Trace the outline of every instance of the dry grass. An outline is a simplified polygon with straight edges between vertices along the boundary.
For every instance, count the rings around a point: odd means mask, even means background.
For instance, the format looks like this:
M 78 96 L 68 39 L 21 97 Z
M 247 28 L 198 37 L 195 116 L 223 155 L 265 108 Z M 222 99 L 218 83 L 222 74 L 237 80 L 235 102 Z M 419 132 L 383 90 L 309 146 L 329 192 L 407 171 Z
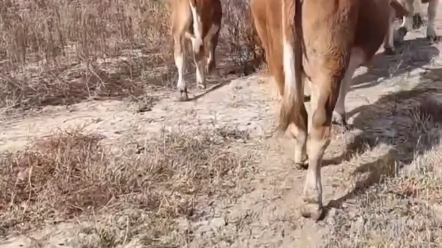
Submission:
M 442 243 L 442 189 L 441 185 L 442 179 L 442 115 L 439 95 L 434 92 L 441 92 L 432 80 L 428 83 L 422 83 L 413 89 L 392 94 L 382 97 L 375 103 L 365 108 L 360 108 L 361 116 L 355 119 L 354 124 L 360 128 L 365 125 L 371 127 L 356 140 L 352 146 L 361 148 L 358 155 L 350 159 L 349 164 L 356 164 L 353 174 L 354 180 L 342 182 L 343 184 L 350 183 L 351 192 L 330 204 L 331 207 L 339 207 L 331 210 L 331 217 L 329 221 L 331 232 L 327 234 L 325 247 L 439 247 Z M 382 124 L 380 120 L 387 121 Z
M 112 154 L 102 146 L 100 137 L 74 130 L 55 133 L 16 153 L 2 155 L 0 162 L 0 236 L 69 220 L 88 219 L 93 223 L 82 230 L 77 241 L 79 247 L 113 247 L 133 241 L 138 242 L 144 247 L 180 247 L 193 238 L 191 233 L 183 235 L 178 233 L 179 219 L 191 219 L 200 214 L 199 205 L 210 200 L 211 204 L 220 197 L 236 197 L 236 186 L 247 174 L 245 155 L 239 156 L 225 148 L 232 139 L 248 139 L 244 134 L 223 129 L 208 134 L 163 134 L 159 139 L 125 149 L 122 154 Z M 176 69 L 173 60 L 172 40 L 169 33 L 167 0 L 94 1 L 90 0 L 63 1 L 59 0 L 40 1 L 6 0 L 0 6 L 0 114 L 7 114 L 36 109 L 46 106 L 73 104 L 88 100 L 117 99 L 130 99 L 138 102 L 137 112 L 149 111 L 154 103 L 160 99 L 162 88 L 175 86 Z M 233 73 L 240 75 L 251 73 L 261 65 L 263 54 L 249 16 L 248 2 L 240 0 L 223 1 L 224 15 L 218 52 L 219 66 L 222 76 Z
M 333 225 L 332 232 L 328 234 L 326 247 L 439 247 L 442 243 L 442 206 L 440 202 L 442 198 L 442 190 L 441 183 L 442 179 L 441 164 L 442 143 L 424 155 L 416 156 L 415 161 L 410 165 L 410 169 L 397 173 L 393 178 L 385 179 L 386 171 L 379 171 L 375 180 L 382 182 L 373 186 L 367 190 L 354 192 L 357 196 L 345 204 L 342 209 L 338 209 L 329 222 Z
M 90 99 L 115 98 L 122 98 L 152 93 L 151 86 L 174 86 L 176 68 L 173 63 L 172 40 L 169 33 L 168 8 L 166 0 L 156 1 L 133 0 L 127 1 L 97 1 L 87 0 L 65 1 L 57 0 L 39 1 L 5 0 L 0 7 L 0 105 L 6 112 L 18 107 L 27 108 L 49 105 L 71 104 Z M 224 12 L 223 27 L 219 49 L 221 70 L 233 67 L 228 73 L 249 73 L 260 65 L 263 59 L 263 55 L 257 42 L 257 37 L 250 21 L 248 3 L 240 0 L 223 1 Z
M 110 154 L 100 143 L 100 137 L 84 134 L 78 130 L 59 132 L 40 140 L 25 150 L 3 156 L 0 162 L 0 215 L 1 221 L 0 230 L 4 234 L 75 219 L 80 220 L 91 219 L 91 225 L 85 224 L 77 241 L 83 247 L 112 247 L 130 242 L 134 236 L 146 247 L 180 247 L 193 238 L 191 233 L 183 234 L 178 231 L 179 219 L 189 219 L 198 218 L 203 211 L 199 208 L 210 201 L 213 206 L 220 197 L 236 198 L 235 189 L 248 174 L 246 155 L 237 155 L 227 150 L 226 145 L 233 139 L 237 138 L 239 133 L 222 129 L 213 133 L 184 135 L 173 133 L 163 133 L 160 138 L 128 148 L 120 155 Z M 218 136 L 223 142 L 214 142 Z

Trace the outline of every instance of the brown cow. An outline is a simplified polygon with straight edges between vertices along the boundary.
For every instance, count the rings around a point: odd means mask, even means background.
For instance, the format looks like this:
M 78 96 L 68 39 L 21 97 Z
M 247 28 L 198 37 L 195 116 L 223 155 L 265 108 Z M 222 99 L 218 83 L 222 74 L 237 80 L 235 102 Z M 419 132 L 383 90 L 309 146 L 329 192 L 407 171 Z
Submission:
M 178 70 L 178 78 L 177 87 L 180 92 L 180 99 L 184 101 L 188 100 L 187 85 L 183 77 L 185 65 L 185 39 L 191 40 L 194 59 L 196 67 L 196 76 L 197 86 L 201 88 L 206 88 L 205 76 L 206 72 L 211 72 L 215 69 L 216 65 L 215 51 L 217 46 L 222 17 L 222 9 L 220 0 L 170 0 L 171 6 L 171 29 L 174 42 L 174 57 L 176 66 Z M 207 62 L 207 67 L 205 67 L 204 54 L 207 49 L 209 56 Z
M 389 6 L 401 12 L 408 12 L 394 0 L 335 0 L 331 1 L 317 0 L 251 0 L 251 9 L 256 29 L 264 47 L 270 71 L 278 85 L 282 98 L 279 125 L 280 131 L 286 131 L 292 123 L 290 131 L 295 140 L 294 160 L 298 167 L 305 167 L 305 163 L 308 159 L 308 169 L 303 192 L 303 206 L 300 213 L 305 217 L 312 217 L 319 220 L 323 215 L 321 175 L 322 157 L 330 142 L 332 116 L 336 114 L 338 118 L 345 120 L 345 111 L 342 107 L 346 94 L 351 83 L 351 78 L 358 67 L 369 62 L 382 44 L 389 44 L 387 35 L 391 32 L 390 27 L 392 14 Z M 311 117 L 310 121 L 303 101 L 304 79 L 310 83 L 311 95 Z
M 434 26 L 434 22 L 436 17 L 439 0 L 420 0 L 422 1 L 414 0 L 399 0 L 405 7 L 408 10 L 409 14 L 403 17 L 403 21 L 401 27 L 398 31 L 402 37 L 406 35 L 406 33 L 414 28 L 419 28 L 422 24 L 422 19 L 420 11 L 422 4 L 428 3 L 427 10 L 428 21 L 427 25 L 426 34 L 427 38 L 433 41 L 437 40 L 437 35 Z M 418 7 L 418 12 L 414 15 L 415 7 Z

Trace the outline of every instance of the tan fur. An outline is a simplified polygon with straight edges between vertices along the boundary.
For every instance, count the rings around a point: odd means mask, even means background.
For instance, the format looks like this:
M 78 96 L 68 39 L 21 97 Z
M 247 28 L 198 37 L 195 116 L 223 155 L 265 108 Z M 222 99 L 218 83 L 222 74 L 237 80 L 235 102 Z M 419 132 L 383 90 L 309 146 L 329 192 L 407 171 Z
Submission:
M 354 71 L 359 66 L 368 63 L 387 37 L 390 31 L 392 9 L 399 12 L 408 13 L 396 0 L 335 0 L 331 1 L 315 0 L 251 0 L 251 8 L 255 26 L 264 47 L 270 71 L 279 87 L 280 93 L 283 97 L 281 107 L 279 124 L 282 131 L 287 130 L 291 124 L 290 130 L 295 140 L 295 163 L 301 166 L 308 157 L 308 170 L 304 188 L 304 205 L 301 211 L 303 216 L 318 218 L 322 215 L 322 190 L 320 173 L 322 157 L 330 141 L 332 114 L 341 91 L 343 100 Z M 303 93 L 304 81 L 310 82 L 312 87 L 311 111 L 311 125 L 307 125 L 308 116 L 303 100 Z
M 222 9 L 220 0 L 169 0 L 171 11 L 171 31 L 174 41 L 174 52 L 175 62 L 180 74 L 179 59 L 185 60 L 185 40 L 191 40 L 193 47 L 192 51 L 197 69 L 197 82 L 199 87 L 205 88 L 205 72 L 213 72 L 216 68 L 216 63 L 215 52 L 218 42 L 219 32 L 221 28 L 222 14 Z M 178 82 L 177 86 L 181 93 L 181 100 L 188 100 L 187 91 L 187 86 L 183 79 L 182 83 Z M 197 37 L 197 30 L 195 30 L 194 25 L 197 21 L 192 14 L 192 8 L 194 8 L 201 23 L 201 37 Z M 210 57 L 205 68 L 203 59 L 206 51 Z M 202 44 L 199 43 L 199 38 L 201 38 Z

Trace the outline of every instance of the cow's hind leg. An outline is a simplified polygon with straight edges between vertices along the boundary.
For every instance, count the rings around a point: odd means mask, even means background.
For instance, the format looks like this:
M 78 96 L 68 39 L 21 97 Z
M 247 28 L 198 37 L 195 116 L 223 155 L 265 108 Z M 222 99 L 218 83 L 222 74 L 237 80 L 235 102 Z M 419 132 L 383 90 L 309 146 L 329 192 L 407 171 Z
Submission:
M 384 39 L 383 48 L 384 46 L 384 54 L 388 55 L 392 55 L 395 54 L 394 39 L 394 25 L 395 13 L 394 9 L 390 9 L 390 14 L 389 21 L 388 25 L 389 25 L 388 29 L 388 33 L 387 33 L 385 38 Z
M 203 44 L 202 44 L 199 49 L 193 51 L 193 56 L 196 68 L 196 77 L 197 87 L 200 88 L 205 89 L 206 87 L 205 68 L 204 54 L 205 48 Z M 191 41 L 194 42 L 194 40 Z M 194 46 L 196 45 L 194 44 L 193 44 Z
M 414 2 L 415 0 L 405 0 L 404 5 L 406 9 L 407 9 L 409 13 L 408 15 L 403 17 L 403 21 L 401 27 L 397 30 L 398 38 L 402 40 L 403 40 L 408 31 L 412 30 L 413 22 L 414 6 Z
M 312 119 L 314 110 L 317 108 L 317 100 L 319 96 L 319 90 L 318 85 L 314 85 L 310 80 L 306 79 L 304 83 L 309 85 L 310 93 L 310 99 L 311 97 L 310 104 L 310 113 L 308 121 L 308 129 L 309 131 L 312 130 Z
M 309 134 L 307 142 L 308 168 L 303 193 L 303 200 L 304 204 L 301 210 L 302 217 L 310 217 L 317 220 L 323 218 L 324 212 L 322 202 L 322 182 L 321 175 L 322 159 L 331 139 L 331 128 L 332 116 L 339 93 L 339 87 L 345 72 L 337 68 L 337 70 L 326 73 L 317 74 L 312 80 L 314 87 L 312 87 L 312 93 L 315 91 L 310 102 L 314 102 L 315 109 L 312 109 L 311 130 L 309 130 Z
M 175 64 L 178 70 L 178 78 L 177 87 L 180 92 L 180 100 L 183 101 L 188 101 L 187 85 L 184 79 L 184 71 L 186 62 L 185 55 L 185 49 L 184 38 L 182 35 L 178 34 L 174 36 L 174 56 Z
M 296 73 L 301 73 L 296 70 L 297 65 L 299 69 L 299 61 L 295 61 L 295 50 L 289 41 L 284 41 L 282 54 L 283 56 L 283 65 L 281 66 L 273 61 L 271 61 L 271 67 L 274 73 L 275 79 L 277 81 L 280 93 L 283 98 L 283 102 L 282 107 L 291 105 L 290 112 L 294 112 L 295 114 L 291 120 L 290 132 L 295 142 L 294 153 L 294 163 L 298 169 L 302 169 L 306 168 L 306 149 L 308 121 L 308 116 L 303 99 L 304 94 L 303 86 L 303 82 L 299 82 L 297 81 L 303 77 Z M 296 99 L 294 103 L 292 99 Z
M 345 128 L 348 129 L 348 126 L 346 118 L 345 103 L 346 94 L 347 94 L 350 88 L 352 80 L 353 75 L 357 68 L 361 65 L 364 60 L 364 53 L 359 49 L 356 48 L 352 50 L 350 59 L 347 70 L 343 79 L 340 86 L 339 96 L 334 110 L 333 115 L 332 122 Z
M 436 16 L 439 0 L 430 0 L 428 4 L 427 10 L 428 16 L 428 21 L 426 34 L 427 38 L 433 41 L 437 41 L 438 39 L 436 32 L 435 33 L 434 23 Z
M 219 32 L 220 28 L 213 25 L 207 37 L 207 46 L 208 56 L 206 68 L 206 72 L 209 74 L 212 74 L 216 68 L 216 49 L 218 44 Z
M 307 125 L 304 123 L 293 123 L 295 124 L 290 127 L 290 132 L 295 141 L 294 154 L 294 162 L 297 169 L 306 169 L 308 168 L 307 159 L 306 149 L 307 133 L 308 130 L 306 129 Z M 304 111 L 301 110 L 302 119 L 307 121 L 308 115 L 304 106 Z

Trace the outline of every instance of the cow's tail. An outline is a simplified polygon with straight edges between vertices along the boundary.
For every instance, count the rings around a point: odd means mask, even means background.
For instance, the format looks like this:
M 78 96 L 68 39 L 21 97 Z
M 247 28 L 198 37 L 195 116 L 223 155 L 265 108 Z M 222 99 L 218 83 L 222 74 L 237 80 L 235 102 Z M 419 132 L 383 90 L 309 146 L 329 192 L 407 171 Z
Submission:
M 193 22 L 193 27 L 194 39 L 192 43 L 193 43 L 193 49 L 195 53 L 199 53 L 201 47 L 203 43 L 202 37 L 203 27 L 201 16 L 199 12 L 198 11 L 198 6 L 196 1 L 192 0 L 190 0 L 189 3 L 191 11 Z
M 284 4 L 282 9 L 283 15 L 283 61 L 285 80 L 285 86 L 280 113 L 279 124 L 279 132 L 285 132 L 291 123 L 296 123 L 299 125 L 305 125 L 305 130 L 307 124 L 306 115 L 302 115 L 301 111 L 305 110 L 305 106 L 303 109 L 304 99 L 303 68 L 302 66 L 303 54 L 302 22 L 302 7 L 301 5 L 303 0 L 283 0 Z

